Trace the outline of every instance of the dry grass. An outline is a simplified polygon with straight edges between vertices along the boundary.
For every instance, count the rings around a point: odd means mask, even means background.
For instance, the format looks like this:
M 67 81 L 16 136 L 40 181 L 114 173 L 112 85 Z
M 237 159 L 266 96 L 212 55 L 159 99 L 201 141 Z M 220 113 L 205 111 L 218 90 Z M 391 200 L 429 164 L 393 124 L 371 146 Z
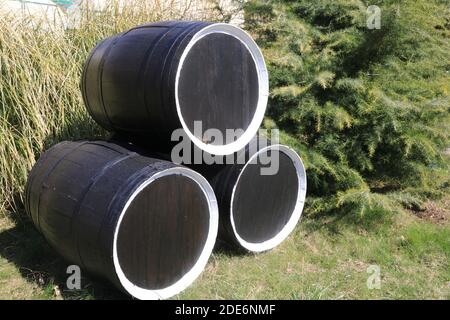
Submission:
M 0 14 L 0 186 L 0 213 L 11 207 L 15 208 L 22 203 L 22 193 L 28 172 L 42 150 L 57 141 L 68 138 L 73 139 L 89 136 L 91 137 L 104 134 L 88 116 L 83 105 L 79 86 L 80 76 L 83 64 L 89 52 L 99 40 L 143 23 L 163 20 L 200 18 L 210 20 L 216 20 L 220 18 L 219 14 L 213 10 L 197 12 L 191 8 L 194 3 L 197 7 L 208 1 L 181 1 L 182 5 L 172 5 L 172 1 L 142 1 L 135 0 L 126 2 L 120 9 L 113 5 L 104 12 L 95 14 L 87 13 L 81 14 L 80 28 L 68 31 L 60 30 L 49 32 L 47 22 L 44 28 L 32 28 L 27 20 L 18 20 L 14 16 Z

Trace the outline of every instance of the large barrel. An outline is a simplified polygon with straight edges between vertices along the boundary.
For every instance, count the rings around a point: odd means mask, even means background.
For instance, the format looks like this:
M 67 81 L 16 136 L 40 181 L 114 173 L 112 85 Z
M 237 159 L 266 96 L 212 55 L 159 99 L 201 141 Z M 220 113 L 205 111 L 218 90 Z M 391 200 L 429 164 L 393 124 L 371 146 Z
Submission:
M 30 174 L 26 192 L 26 208 L 34 224 L 56 250 L 69 261 L 78 265 L 84 270 L 107 279 L 127 293 L 138 299 L 161 299 L 171 297 L 184 289 L 196 279 L 205 266 L 215 244 L 218 226 L 218 211 L 216 199 L 209 183 L 199 174 L 191 170 L 168 162 L 141 156 L 122 147 L 108 142 L 79 141 L 59 143 L 42 155 Z
M 268 92 L 268 75 L 263 57 L 257 45 L 246 32 L 232 25 L 221 23 L 191 22 L 160 22 L 140 26 L 105 40 L 94 49 L 86 62 L 82 78 L 82 89 L 84 101 L 89 112 L 96 121 L 106 129 L 136 136 L 151 137 L 154 143 L 159 140 L 162 146 L 167 145 L 175 128 L 183 128 L 196 146 L 209 153 L 220 155 L 230 154 L 243 148 L 252 139 L 262 122 L 267 104 Z M 206 139 L 203 133 L 210 129 L 217 129 L 223 135 L 224 139 Z M 232 139 L 226 139 L 226 134 L 231 128 L 237 136 Z
M 197 166 L 195 167 L 207 177 L 214 189 L 219 206 L 219 239 L 241 249 L 252 252 L 260 252 L 270 250 L 283 242 L 294 229 L 298 222 L 302 213 L 305 200 L 307 184 L 305 168 L 299 155 L 292 149 L 283 145 L 271 145 L 263 139 L 254 140 L 247 148 L 235 154 L 235 163 L 221 166 Z

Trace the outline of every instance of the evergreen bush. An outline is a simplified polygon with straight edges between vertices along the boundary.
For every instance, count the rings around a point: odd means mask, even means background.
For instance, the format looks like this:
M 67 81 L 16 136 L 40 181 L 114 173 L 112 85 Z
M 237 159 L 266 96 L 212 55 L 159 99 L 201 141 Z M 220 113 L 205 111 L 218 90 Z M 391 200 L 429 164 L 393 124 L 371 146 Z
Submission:
M 450 110 L 449 103 L 450 41 L 450 13 L 447 1 L 432 0 L 402 1 L 315 0 L 284 0 L 270 1 L 252 0 L 245 5 L 245 27 L 252 33 L 263 50 L 270 73 L 271 92 L 266 127 L 280 127 L 284 142 L 293 145 L 301 154 L 308 167 L 309 213 L 337 211 L 365 214 L 382 210 L 392 212 L 401 207 L 418 207 L 424 198 L 439 197 L 449 190 L 449 165 L 443 151 L 450 146 L 449 139 Z M 377 5 L 381 10 L 381 29 L 368 29 L 368 5 Z

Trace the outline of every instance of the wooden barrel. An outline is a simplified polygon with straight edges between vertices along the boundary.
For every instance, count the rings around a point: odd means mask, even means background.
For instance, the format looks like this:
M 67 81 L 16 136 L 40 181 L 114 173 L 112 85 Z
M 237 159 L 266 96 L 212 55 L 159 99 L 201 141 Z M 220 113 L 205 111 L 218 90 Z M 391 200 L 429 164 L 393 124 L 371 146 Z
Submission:
M 246 149 L 235 155 L 235 164 L 231 165 L 194 167 L 208 178 L 215 192 L 219 206 L 219 239 L 241 249 L 252 252 L 260 252 L 270 250 L 283 242 L 294 229 L 298 222 L 302 213 L 305 200 L 307 184 L 305 168 L 299 155 L 292 149 L 283 145 L 267 145 L 267 141 L 260 145 L 264 139 L 260 139 L 258 143 L 255 139 Z M 278 165 L 268 163 L 270 159 L 277 161 Z M 268 170 L 271 165 L 273 165 L 273 170 Z
M 268 93 L 268 75 L 263 57 L 257 45 L 246 32 L 232 25 L 221 23 L 191 22 L 159 22 L 136 27 L 126 32 L 107 39 L 97 45 L 86 62 L 82 78 L 82 91 L 86 107 L 94 119 L 106 129 L 135 136 L 139 135 L 161 141 L 166 145 L 171 139 L 172 132 L 176 129 L 183 128 L 193 143 L 206 152 L 219 155 L 230 154 L 244 148 L 256 133 L 263 119 L 267 103 Z M 223 134 L 224 140 L 209 141 L 205 140 L 203 133 L 210 129 L 216 129 Z M 242 129 L 233 140 L 228 141 L 224 138 L 228 129 Z M 202 122 L 199 130 L 194 127 L 196 122 Z
M 215 244 L 218 226 L 218 211 L 216 199 L 209 183 L 199 174 L 191 170 L 168 162 L 141 156 L 122 147 L 108 142 L 95 141 L 62 142 L 43 154 L 30 174 L 26 191 L 26 208 L 34 224 L 56 250 L 69 261 L 80 266 L 84 270 L 107 279 L 127 293 L 138 299 L 161 299 L 171 297 L 189 286 L 199 275 L 204 268 Z

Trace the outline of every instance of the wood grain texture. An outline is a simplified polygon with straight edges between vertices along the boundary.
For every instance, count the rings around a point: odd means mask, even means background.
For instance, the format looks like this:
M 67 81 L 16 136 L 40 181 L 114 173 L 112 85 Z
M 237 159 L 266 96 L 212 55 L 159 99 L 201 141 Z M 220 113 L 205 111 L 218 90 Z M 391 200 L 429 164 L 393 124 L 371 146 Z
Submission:
M 247 242 L 256 243 L 260 243 L 268 240 L 274 237 L 282 230 L 289 220 L 295 208 L 298 193 L 299 183 L 296 171 L 291 159 L 283 153 L 276 151 L 270 151 L 279 154 L 279 172 L 274 175 L 261 175 L 261 163 L 249 164 L 242 173 L 235 190 L 234 199 L 232 204 L 233 216 L 237 233 Z
M 203 130 L 218 129 L 225 137 L 226 129 L 241 129 L 245 131 L 250 124 L 255 114 L 259 97 L 259 87 L 256 66 L 250 53 L 243 43 L 234 37 L 226 34 L 217 33 L 207 35 L 197 42 L 189 52 L 181 70 L 179 86 L 179 95 L 180 107 L 183 118 L 192 133 L 194 130 L 194 121 L 202 121 Z M 213 140 L 212 144 L 219 145 L 224 143 Z M 196 137 L 202 139 L 201 135 Z
M 168 287 L 178 280 L 192 268 L 198 259 L 204 247 L 209 229 L 209 209 L 203 193 L 196 183 L 184 176 L 178 175 L 159 178 L 148 186 L 136 197 L 127 210 L 120 226 L 118 237 L 118 255 L 121 266 L 128 279 L 140 287 L 154 290 Z

